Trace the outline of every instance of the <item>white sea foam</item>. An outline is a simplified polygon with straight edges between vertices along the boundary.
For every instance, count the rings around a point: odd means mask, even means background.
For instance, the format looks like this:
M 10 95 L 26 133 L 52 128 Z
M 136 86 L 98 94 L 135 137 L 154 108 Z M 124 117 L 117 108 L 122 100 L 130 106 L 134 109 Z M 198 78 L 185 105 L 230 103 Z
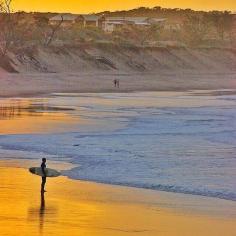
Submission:
M 86 107 L 86 111 L 81 115 L 90 119 L 107 121 L 109 128 L 93 132 L 88 128 L 87 132 L 75 130 L 75 132 L 65 132 L 57 134 L 24 134 L 0 136 L 0 146 L 4 149 L 34 153 L 30 158 L 38 158 L 37 153 L 51 155 L 50 159 L 69 161 L 80 166 L 63 172 L 63 174 L 75 179 L 81 179 L 99 182 L 123 185 L 167 191 L 178 192 L 222 198 L 236 201 L 236 159 L 235 155 L 236 151 L 236 101 L 233 95 L 224 99 L 210 96 L 210 104 L 206 103 L 207 97 L 199 96 L 189 96 L 195 105 L 191 107 L 190 105 L 176 106 L 173 101 L 170 106 L 161 106 L 158 102 L 163 98 L 154 93 L 148 96 L 141 93 L 134 96 L 139 99 L 152 99 L 152 105 L 145 101 L 141 104 L 129 102 L 133 95 L 96 95 L 106 101 L 106 103 L 91 102 L 88 107 L 87 101 L 77 105 L 74 99 L 81 99 L 79 95 L 72 98 L 74 107 Z M 72 106 L 71 100 L 65 95 L 58 98 L 64 101 L 64 105 Z M 176 98 L 166 96 L 169 101 Z M 58 101 L 56 96 L 52 101 Z M 113 128 L 109 126 L 118 123 Z M 186 95 L 183 99 L 189 99 Z M 117 102 L 121 99 L 121 103 Z

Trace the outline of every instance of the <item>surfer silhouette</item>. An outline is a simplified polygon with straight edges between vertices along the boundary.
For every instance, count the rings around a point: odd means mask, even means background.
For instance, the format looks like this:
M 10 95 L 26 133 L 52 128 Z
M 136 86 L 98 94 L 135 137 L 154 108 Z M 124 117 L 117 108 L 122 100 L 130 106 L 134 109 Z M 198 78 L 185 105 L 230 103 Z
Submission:
M 42 158 L 41 168 L 43 175 L 42 177 L 41 190 L 42 193 L 46 192 L 44 188 L 45 188 L 46 180 L 46 158 Z

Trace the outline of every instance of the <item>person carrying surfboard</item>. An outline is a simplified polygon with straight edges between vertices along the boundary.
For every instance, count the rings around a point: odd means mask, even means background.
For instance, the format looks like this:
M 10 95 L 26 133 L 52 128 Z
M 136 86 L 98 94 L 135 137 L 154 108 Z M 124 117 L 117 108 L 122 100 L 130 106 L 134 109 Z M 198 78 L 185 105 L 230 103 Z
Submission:
M 57 177 L 61 175 L 62 174 L 58 171 L 54 169 L 46 168 L 46 158 L 42 158 L 42 162 L 40 167 L 30 167 L 29 170 L 32 174 L 40 176 L 42 178 L 41 189 L 41 193 L 42 193 L 46 192 L 44 188 L 45 188 L 46 180 L 49 177 Z
M 46 192 L 44 188 L 45 188 L 46 180 L 46 158 L 42 158 L 41 169 L 43 174 L 42 179 L 41 188 L 41 192 Z

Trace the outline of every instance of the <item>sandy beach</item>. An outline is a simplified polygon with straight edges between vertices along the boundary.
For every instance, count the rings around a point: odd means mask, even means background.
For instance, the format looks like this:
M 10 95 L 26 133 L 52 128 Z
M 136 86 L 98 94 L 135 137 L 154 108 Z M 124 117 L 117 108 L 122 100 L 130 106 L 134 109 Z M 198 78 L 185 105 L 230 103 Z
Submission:
M 58 235 L 103 235 L 146 235 L 150 236 L 155 235 L 169 235 L 173 236 L 182 235 L 191 235 L 212 236 L 223 235 L 232 236 L 236 234 L 235 224 L 236 214 L 236 206 L 235 202 L 228 201 L 203 197 L 196 197 L 189 195 L 167 193 L 126 187 L 119 187 L 108 185 L 72 180 L 65 177 L 54 178 L 48 179 L 47 187 L 47 191 L 44 195 L 44 200 L 40 195 L 40 178 L 29 173 L 27 169 L 22 168 L 22 164 L 5 161 L 2 161 L 0 175 L 1 181 L 0 200 L 1 204 L 0 219 L 1 235 Z M 30 165 L 30 163 L 24 162 L 24 166 Z
M 82 72 L 78 73 L 27 73 L 14 74 L 0 72 L 0 97 L 34 96 L 53 93 L 62 92 L 94 93 L 115 92 L 153 91 L 175 91 L 198 90 L 225 89 L 236 89 L 236 75 L 235 71 L 229 72 L 215 73 L 206 71 L 196 72 L 191 71 L 161 72 L 162 71 L 154 73 L 122 73 L 106 72 L 86 73 Z M 114 79 L 119 79 L 120 83 L 120 88 L 115 88 L 113 83 Z
M 82 5 L 75 1 L 44 3 L 42 8 L 24 0 L 17 6 L 12 0 L 0 0 L 0 181 L 0 236 L 171 236 L 236 236 L 236 121 L 236 15 L 233 3 L 218 3 L 213 6 L 209 3 L 185 4 L 164 3 L 154 6 L 154 1 L 106 2 L 85 1 Z
M 115 168 L 115 174 L 119 173 L 118 179 L 122 179 L 133 166 L 125 163 L 121 166 L 114 166 L 124 160 L 109 156 L 110 152 L 120 158 L 122 153 L 116 151 L 117 146 L 122 147 L 115 133 L 112 137 L 114 144 L 114 151 L 112 142 L 106 151 L 107 141 L 111 140 L 109 134 L 107 139 L 105 134 L 98 136 L 99 141 L 89 140 L 90 134 L 79 136 L 81 127 L 103 130 L 111 131 L 108 126 L 123 127 L 123 120 L 119 117 L 131 117 L 125 113 L 131 106 L 137 106 L 133 111 L 139 111 L 151 105 L 158 107 L 158 115 L 154 118 L 161 117 L 160 108 L 169 108 L 171 112 L 163 113 L 164 117 L 162 123 L 174 114 L 171 109 L 179 109 L 183 106 L 197 111 L 197 115 L 204 114 L 202 109 L 207 109 L 207 118 L 201 118 L 200 125 L 196 126 L 196 117 L 191 118 L 194 122 L 195 130 L 206 129 L 205 123 L 209 121 L 211 125 L 222 120 L 214 121 L 215 113 L 209 115 L 209 107 L 214 110 L 218 107 L 222 109 L 231 107 L 234 112 L 234 100 L 230 97 L 223 100 L 210 94 L 235 94 L 234 90 L 226 91 L 199 91 L 184 93 L 163 92 L 161 93 L 127 94 L 123 97 L 119 94 L 94 95 L 88 94 L 78 95 L 72 93 L 68 100 L 68 94 L 55 95 L 47 98 L 2 99 L 1 119 L 2 125 L 1 131 L 0 174 L 1 183 L 0 188 L 0 221 L 1 235 L 5 236 L 26 235 L 62 236 L 66 235 L 73 236 L 81 235 L 108 236 L 138 235 L 155 236 L 192 236 L 235 236 L 236 202 L 232 200 L 224 200 L 216 197 L 206 197 L 195 195 L 160 191 L 129 187 L 102 184 L 88 181 L 73 180 L 65 176 L 48 179 L 46 187 L 47 192 L 41 197 L 40 190 L 41 178 L 28 172 L 28 168 L 32 166 L 39 166 L 41 157 L 49 150 L 59 155 L 49 155 L 48 162 L 48 167 L 60 170 L 69 170 L 65 175 L 73 177 L 73 171 L 79 166 L 73 166 L 73 160 L 65 157 L 70 155 L 75 158 L 78 153 L 79 164 L 89 169 L 78 169 L 77 174 L 91 177 L 99 166 L 98 159 L 109 157 L 109 163 L 105 158 L 98 172 L 103 177 L 107 174 L 104 170 Z M 189 166 L 182 170 L 170 170 L 164 180 L 168 179 L 169 175 L 175 173 L 183 173 L 183 178 L 181 182 L 188 181 L 197 173 L 194 182 L 197 187 L 203 183 L 199 177 L 199 170 L 203 171 L 202 176 L 206 177 L 206 172 L 212 171 L 212 166 L 217 166 L 218 160 L 224 155 L 228 157 L 224 144 L 221 148 L 218 142 L 213 146 L 203 146 L 208 143 L 201 134 L 200 138 L 191 142 L 197 147 L 192 146 L 189 155 L 198 154 L 200 147 L 210 151 L 211 158 L 201 158 L 196 163 L 205 165 L 188 175 Z M 177 161 L 178 157 L 169 160 L 167 155 L 158 160 L 157 164 L 160 169 L 168 161 L 172 163 Z M 137 176 L 143 180 L 151 172 L 140 172 L 146 165 L 142 165 L 132 170 L 138 170 Z M 227 169 L 227 173 L 233 175 L 234 162 L 232 158 L 232 164 L 220 166 L 220 170 Z M 226 124 L 230 123 L 234 113 L 224 114 Z M 122 115 L 114 113 L 107 108 L 111 107 L 116 111 L 121 107 L 125 111 Z M 216 176 L 213 171 L 214 182 L 208 182 L 204 185 L 209 187 L 216 182 Z M 208 160 L 214 160 L 214 155 L 221 157 L 215 161 L 208 164 Z M 228 191 L 223 189 L 223 197 L 228 197 Z M 159 141 L 160 145 L 168 144 L 165 139 Z M 136 162 L 141 163 L 142 158 L 137 160 L 138 155 L 134 154 Z M 226 184 L 233 184 L 227 179 L 223 186 L 226 190 Z M 188 133 L 187 139 L 183 141 L 184 145 L 191 137 Z M 101 108 L 100 112 L 94 109 L 92 105 Z M 234 149 L 230 149 L 228 144 L 230 158 Z M 133 135 L 129 143 L 136 142 Z M 183 120 L 183 108 L 179 119 Z M 182 144 L 176 143 L 176 151 Z M 124 161 L 130 155 L 125 152 Z M 159 184 L 161 180 L 160 175 L 156 178 Z M 181 166 L 186 160 L 180 158 Z M 192 136 L 196 139 L 197 130 Z M 158 143 L 153 143 L 152 148 L 156 147 Z M 91 151 L 87 155 L 87 159 L 85 155 L 87 150 Z M 175 148 L 173 139 L 171 148 Z M 145 164 L 149 162 L 145 155 Z M 127 136 L 121 134 L 122 140 Z M 219 178 L 224 182 L 223 175 Z M 225 163 L 230 163 L 229 157 Z M 99 151 L 102 155 L 96 156 Z M 188 114 L 187 121 L 191 119 Z M 136 131 L 141 129 L 133 127 Z M 53 134 L 57 131 L 63 133 Z M 214 139 L 217 134 L 213 132 Z M 179 117 L 174 117 L 175 122 Z M 149 136 L 144 136 L 147 141 Z M 219 152 L 213 153 L 218 148 Z M 178 140 L 174 134 L 174 140 Z M 176 180 L 173 176 L 171 181 Z M 92 146 L 87 147 L 91 142 Z

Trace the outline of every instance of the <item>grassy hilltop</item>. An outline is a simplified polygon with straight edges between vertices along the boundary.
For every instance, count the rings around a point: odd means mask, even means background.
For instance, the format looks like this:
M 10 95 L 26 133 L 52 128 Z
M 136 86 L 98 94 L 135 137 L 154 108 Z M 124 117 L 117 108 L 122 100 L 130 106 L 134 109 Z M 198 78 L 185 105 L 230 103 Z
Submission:
M 219 68 L 232 70 L 235 66 L 234 35 L 234 21 L 233 14 L 227 12 L 211 11 L 213 12 L 194 11 L 190 9 L 167 9 L 159 7 L 151 8 L 141 8 L 126 11 L 104 12 L 99 15 L 109 16 L 130 17 L 152 17 L 165 19 L 164 26 L 156 25 L 148 27 L 141 27 L 134 25 L 126 25 L 109 33 L 105 32 L 101 29 L 96 27 L 84 27 L 78 24 L 73 24 L 63 27 L 59 24 L 53 26 L 48 22 L 51 17 L 56 15 L 56 13 L 27 13 L 23 12 L 11 13 L 5 12 L 0 15 L 0 25 L 3 29 L 0 35 L 0 67 L 5 70 L 11 72 L 31 71 L 50 72 L 57 72 L 67 70 L 106 70 L 145 71 L 185 69 L 189 70 L 196 69 L 210 69 L 214 70 Z

